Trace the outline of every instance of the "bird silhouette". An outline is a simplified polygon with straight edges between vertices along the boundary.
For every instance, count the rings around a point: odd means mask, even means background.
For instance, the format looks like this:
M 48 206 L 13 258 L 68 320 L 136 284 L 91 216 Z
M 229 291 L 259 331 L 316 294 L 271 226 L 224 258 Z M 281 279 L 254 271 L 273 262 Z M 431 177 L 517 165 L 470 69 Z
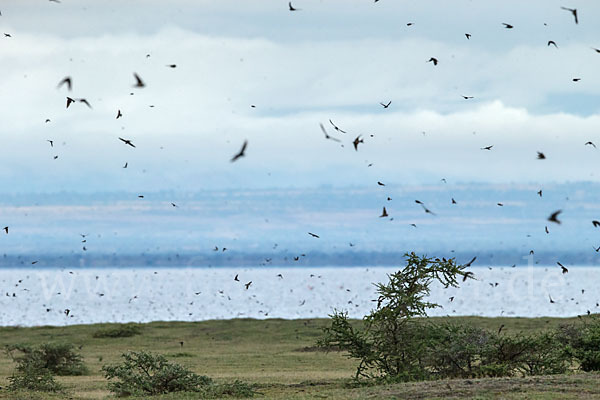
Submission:
M 175 68 L 178 66 L 175 64 L 169 64 L 165 66 L 167 66 L 167 67 L 171 68 Z
M 542 197 L 542 190 L 539 190 L 537 193 L 539 196 L 540 197 Z
M 239 281 L 238 274 L 236 274 L 234 278 L 234 281 Z
M 117 114 L 116 119 L 118 119 L 122 117 L 122 114 L 120 109 L 119 108 Z
M 586 145 L 590 145 L 594 147 L 595 149 L 596 147 L 596 146 L 593 142 L 589 141 L 584 144 Z
M 390 105 L 392 101 L 390 101 L 386 104 L 380 102 L 379 104 L 382 106 L 383 106 L 384 109 L 387 109 Z
M 7 226 L 6 225 L 3 229 L 7 235 L 9 232 L 9 227 Z
M 67 99 L 66 108 L 70 108 L 68 107 L 74 102 L 76 101 L 74 99 L 67 96 L 66 99 Z
M 465 38 L 466 36 L 467 40 L 471 40 L 470 39 L 472 35 L 468 33 L 465 33 Z
M 289 11 L 298 11 L 301 10 L 293 7 L 291 2 L 288 3 L 289 7 Z
M 136 81 L 134 87 L 138 88 L 142 88 L 146 86 L 145 84 L 138 74 L 134 72 L 133 74 Z
M 538 151 L 537 154 L 537 159 L 543 160 L 541 159 L 546 159 L 546 155 L 545 157 L 544 153 Z
M 548 221 L 553 222 L 559 224 L 561 224 L 561 221 L 557 218 L 560 213 L 562 213 L 562 210 L 558 210 L 554 212 L 548 217 Z
M 382 218 L 383 217 L 388 217 L 388 214 L 386 210 L 386 207 L 383 207 L 383 209 L 382 214 L 378 217 Z
M 469 262 L 463 265 L 465 267 L 470 267 L 477 258 L 475 255 Z
M 471 99 L 475 98 L 473 96 L 469 96 L 461 95 L 465 100 Z
M 565 7 L 561 7 L 561 9 L 571 12 L 572 16 L 573 15 L 575 23 L 578 24 L 578 18 L 577 9 L 573 9 Z
M 316 238 L 320 238 L 321 237 L 316 234 L 309 232 L 308 233 L 309 235 Z
M 506 29 L 513 29 L 514 27 L 513 25 L 506 23 L 502 23 Z
M 488 146 L 486 146 L 479 149 L 483 150 L 491 150 L 494 146 L 495 145 L 490 145 Z
M 245 140 L 239 152 L 232 157 L 230 161 L 230 162 L 234 162 L 240 158 L 245 156 L 245 149 L 246 151 L 248 141 L 246 140 Z
M 330 118 L 329 121 L 332 126 L 333 126 L 336 131 L 340 132 L 345 134 L 347 132 L 345 131 L 344 131 L 334 124 Z
M 355 149 L 355 151 L 358 151 L 358 146 L 360 143 L 364 143 L 364 139 L 361 138 L 361 135 L 360 135 L 356 137 L 353 142 L 353 145 Z
M 431 62 L 435 65 L 433 66 L 437 66 L 438 62 L 438 59 L 434 57 L 432 57 L 426 62 Z
M 561 267 L 561 270 L 563 274 L 564 274 L 568 273 L 568 269 L 565 267 L 559 262 L 556 263 Z
M 379 181 L 377 181 L 377 184 L 380 186 L 387 186 L 385 184 Z
M 53 145 L 54 141 L 52 140 L 45 140 L 50 143 L 51 147 L 53 147 Z
M 59 88 L 64 84 L 66 84 L 69 91 L 73 90 L 72 89 L 72 81 L 71 77 L 68 76 L 64 78 L 58 83 L 57 88 Z
M 551 40 L 547 42 L 547 46 L 554 45 L 556 49 L 557 47 L 558 49 L 557 43 L 552 40 Z
M 249 282 L 245 284 L 245 288 L 247 291 L 252 283 L 252 281 L 249 281 Z
M 120 140 L 126 144 L 134 148 L 137 147 L 130 141 L 132 140 L 126 139 L 119 137 L 119 141 Z
M 594 227 L 596 227 L 600 226 L 600 221 L 594 220 L 593 219 L 592 223 Z
M 329 135 L 326 130 L 322 123 L 320 123 L 320 127 L 325 136 L 326 139 L 338 142 L 342 142 L 340 140 L 336 138 Z

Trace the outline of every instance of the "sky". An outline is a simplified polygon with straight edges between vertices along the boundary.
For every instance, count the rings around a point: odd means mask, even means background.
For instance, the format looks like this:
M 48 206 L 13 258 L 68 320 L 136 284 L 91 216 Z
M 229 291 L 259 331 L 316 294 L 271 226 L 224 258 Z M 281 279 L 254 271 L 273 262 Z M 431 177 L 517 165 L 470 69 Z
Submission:
M 371 188 L 379 181 L 391 186 L 438 187 L 442 181 L 450 185 L 548 185 L 600 181 L 598 170 L 599 152 L 588 141 L 600 145 L 600 61 L 598 29 L 600 3 L 592 1 L 391 1 L 293 1 L 299 11 L 289 12 L 287 1 L 60 1 L 4 0 L 0 5 L 0 31 L 11 35 L 0 37 L 0 180 L 4 196 L 15 194 L 62 194 L 61 203 L 68 203 L 71 194 L 95 194 L 103 203 L 133 200 L 128 193 L 150 196 L 161 191 L 172 192 L 175 203 L 186 193 L 212 193 L 208 197 L 241 194 L 254 190 L 311 191 L 320 188 Z M 251 223 L 229 236 L 248 239 L 245 249 L 255 248 Z M 211 229 L 216 231 L 240 221 L 224 215 Z M 92 109 L 78 102 L 66 109 L 66 96 L 88 99 Z M 241 203 L 237 205 L 251 218 L 256 203 Z M 229 162 L 247 139 L 246 157 Z M 73 90 L 56 86 L 66 75 L 72 78 Z M 70 235 L 85 228 L 85 216 L 80 216 Z M 378 193 L 375 215 L 388 203 Z M 134 88 L 134 72 L 144 80 L 145 88 Z M 560 7 L 578 8 L 578 25 L 571 14 Z M 340 142 L 325 139 L 321 125 Z M 74 211 L 68 207 L 52 211 L 64 216 Z M 359 136 L 363 141 L 356 151 L 351 143 Z M 318 205 L 327 192 L 313 195 Z M 119 137 L 131 140 L 135 149 L 120 141 Z M 307 200 L 304 210 L 313 210 L 313 203 Z M 330 120 L 346 133 L 336 132 Z M 547 158 L 536 159 L 539 151 Z

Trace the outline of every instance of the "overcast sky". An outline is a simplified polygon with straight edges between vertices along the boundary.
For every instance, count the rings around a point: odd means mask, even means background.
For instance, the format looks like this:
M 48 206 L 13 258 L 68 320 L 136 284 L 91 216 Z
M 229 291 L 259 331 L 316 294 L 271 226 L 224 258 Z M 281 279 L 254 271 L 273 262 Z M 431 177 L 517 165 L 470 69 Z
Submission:
M 12 37 L 0 37 L 0 178 L 4 192 L 155 190 L 195 191 L 200 189 L 369 185 L 378 180 L 399 184 L 436 184 L 444 177 L 449 182 L 533 183 L 598 180 L 599 152 L 586 141 L 600 142 L 600 54 L 591 49 L 599 46 L 600 3 L 595 1 L 378 1 L 293 1 L 300 11 L 290 12 L 286 1 L 83 1 L 5 0 L 0 4 L 0 30 Z M 79 102 L 65 110 L 66 96 L 88 99 L 92 109 Z M 248 139 L 246 157 L 232 163 L 228 161 Z M 73 92 L 56 85 L 65 76 L 73 77 Z M 132 88 L 136 71 L 148 85 L 142 89 Z M 319 122 L 344 145 L 324 138 Z M 578 24 L 561 6 L 578 8 Z M 364 141 L 355 152 L 351 142 L 360 134 Z M 118 137 L 131 139 L 136 149 L 118 141 Z M 328 119 L 348 133 L 335 132 Z M 546 160 L 536 160 L 538 150 L 546 155 Z M 505 29 L 501 23 L 513 24 L 514 29 Z M 479 149 L 493 144 L 491 152 Z M 427 62 L 433 56 L 439 65 Z M 124 117 L 114 119 L 119 109 Z M 559 48 L 546 44 L 552 39 Z M 391 101 L 388 109 L 379 105 Z

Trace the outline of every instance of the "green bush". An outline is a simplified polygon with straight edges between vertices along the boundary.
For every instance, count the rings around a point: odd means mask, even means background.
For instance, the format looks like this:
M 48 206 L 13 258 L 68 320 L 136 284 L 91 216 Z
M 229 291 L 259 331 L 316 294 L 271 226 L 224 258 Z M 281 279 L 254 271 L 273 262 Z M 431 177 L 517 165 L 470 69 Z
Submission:
M 64 376 L 73 375 L 85 375 L 88 371 L 83 362 L 82 356 L 74 350 L 74 345 L 67 343 L 45 343 L 35 347 L 22 344 L 18 344 L 6 347 L 7 352 L 15 362 L 19 365 L 27 366 L 26 370 L 39 369 L 45 370 L 54 375 Z M 16 350 L 21 355 L 13 355 Z
M 348 356 L 360 360 L 355 378 L 362 377 L 398 381 L 455 378 L 491 377 L 522 375 L 556 374 L 566 372 L 571 364 L 571 353 L 578 355 L 583 369 L 589 370 L 600 365 L 600 324 L 588 324 L 584 333 L 570 340 L 570 352 L 557 332 L 549 332 L 533 335 L 506 335 L 476 327 L 447 324 L 435 324 L 418 317 L 426 317 L 427 310 L 439 306 L 426 301 L 431 283 L 436 281 L 445 287 L 458 286 L 457 277 L 469 278 L 471 274 L 464 271 L 465 267 L 455 264 L 454 260 L 420 257 L 412 253 L 407 255 L 407 267 L 389 276 L 389 282 L 376 284 L 378 295 L 377 308 L 363 318 L 365 329 L 355 329 L 349 321 L 347 313 L 335 310 L 331 316 L 331 326 L 324 328 L 324 336 L 316 343 L 323 348 L 338 348 L 347 352 Z
M 376 283 L 378 296 L 376 309 L 363 318 L 365 329 L 361 331 L 352 328 L 346 313 L 335 311 L 331 316 L 332 326 L 324 329 L 324 337 L 318 341 L 318 345 L 324 347 L 336 346 L 348 353 L 349 357 L 360 359 L 355 377 L 384 377 L 395 380 L 418 380 L 427 379 L 431 373 L 424 361 L 428 354 L 430 332 L 424 324 L 416 323 L 413 317 L 426 316 L 427 310 L 439 306 L 424 299 L 430 292 L 430 284 L 435 281 L 446 287 L 458 287 L 458 277 L 468 278 L 470 274 L 464 271 L 466 267 L 456 264 L 453 259 L 418 257 L 415 253 L 405 254 L 407 265 L 401 270 L 389 276 L 388 284 Z
M 19 362 L 14 373 L 8 378 L 10 383 L 8 389 L 12 391 L 21 390 L 28 390 L 50 392 L 55 392 L 62 391 L 63 387 L 59 383 L 55 381 L 51 372 L 42 366 L 41 363 L 29 361 L 25 362 Z
M 558 333 L 559 339 L 567 348 L 569 352 L 578 363 L 580 368 L 584 371 L 600 371 L 600 318 L 596 317 L 586 318 L 579 324 L 564 325 L 560 327 Z
M 94 338 L 115 338 L 130 337 L 141 334 L 141 329 L 138 325 L 130 324 L 124 324 L 113 327 L 102 329 L 97 330 L 93 335 Z
M 140 396 L 155 395 L 177 392 L 197 392 L 201 398 L 209 398 L 230 395 L 238 397 L 251 397 L 254 393 L 250 386 L 244 383 L 237 381 L 231 384 L 214 384 L 211 378 L 198 375 L 179 364 L 171 363 L 163 356 L 142 351 L 143 352 L 129 352 L 122 355 L 124 361 L 121 365 L 106 366 L 102 368 L 108 380 L 118 379 L 109 383 L 109 390 L 119 396 L 136 395 Z

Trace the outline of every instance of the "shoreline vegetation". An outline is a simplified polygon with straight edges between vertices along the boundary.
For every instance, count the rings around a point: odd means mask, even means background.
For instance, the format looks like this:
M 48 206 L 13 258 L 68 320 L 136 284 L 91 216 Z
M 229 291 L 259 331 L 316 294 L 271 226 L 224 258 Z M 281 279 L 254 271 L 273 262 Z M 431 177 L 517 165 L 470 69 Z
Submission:
M 333 399 L 366 398 L 434 399 L 439 398 L 533 398 L 537 399 L 600 398 L 600 374 L 570 371 L 565 374 L 546 376 L 439 380 L 378 385 L 374 384 L 357 384 L 352 378 L 356 371 L 357 361 L 347 358 L 344 353 L 331 348 L 326 351 L 316 346 L 317 340 L 323 336 L 323 328 L 330 326 L 330 319 L 268 320 L 235 319 L 227 320 L 192 322 L 155 322 L 135 325 L 135 329 L 125 328 L 125 332 L 140 332 L 131 336 L 115 337 L 120 329 L 132 325 L 120 324 L 100 324 L 57 327 L 0 327 L 0 342 L 4 345 L 25 344 L 35 346 L 50 342 L 72 343 L 81 355 L 88 370 L 87 375 L 55 377 L 64 388 L 65 393 L 49 393 L 22 391 L 12 392 L 7 389 L 15 364 L 4 351 L 0 356 L 0 399 L 103 399 L 111 397 L 101 366 L 119 363 L 122 353 L 129 351 L 148 351 L 164 355 L 168 361 L 178 363 L 200 375 L 207 375 L 218 384 L 239 380 L 252 386 L 257 398 L 281 398 L 294 399 L 327 398 Z M 501 325 L 505 334 L 534 334 L 555 329 L 564 324 L 577 323 L 581 318 L 431 317 L 427 319 L 439 323 L 449 322 L 497 331 Z M 172 393 L 152 397 L 158 399 L 186 399 L 199 398 L 193 393 Z M 350 320 L 353 327 L 360 328 L 364 324 L 361 320 Z M 110 336 L 99 332 L 114 332 Z

